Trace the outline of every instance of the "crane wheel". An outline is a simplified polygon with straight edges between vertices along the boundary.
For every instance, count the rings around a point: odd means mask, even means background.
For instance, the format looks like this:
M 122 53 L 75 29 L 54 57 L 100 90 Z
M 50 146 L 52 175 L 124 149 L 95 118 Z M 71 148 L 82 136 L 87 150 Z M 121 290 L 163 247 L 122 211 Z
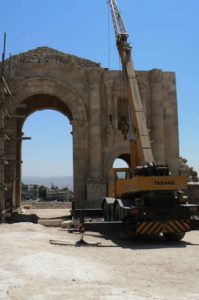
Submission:
M 183 239 L 185 235 L 185 232 L 179 232 L 173 233 L 169 232 L 171 233 L 165 233 L 163 234 L 166 240 L 175 242 L 179 241 Z

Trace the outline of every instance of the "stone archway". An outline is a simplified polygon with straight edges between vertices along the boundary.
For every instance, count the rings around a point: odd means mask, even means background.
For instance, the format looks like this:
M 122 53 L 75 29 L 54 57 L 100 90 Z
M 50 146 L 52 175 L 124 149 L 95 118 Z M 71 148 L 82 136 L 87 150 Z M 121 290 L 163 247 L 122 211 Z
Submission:
M 1 202 L 0 210 L 4 208 L 5 199 L 16 199 L 15 204 L 20 202 L 19 195 L 20 179 L 19 172 L 21 160 L 20 150 L 21 138 L 21 128 L 23 122 L 31 112 L 41 109 L 50 108 L 57 110 L 68 116 L 71 121 L 73 132 L 74 166 L 74 181 L 75 197 L 79 207 L 95 208 L 100 207 L 101 199 L 106 193 L 106 184 L 108 173 L 115 158 L 129 151 L 129 141 L 124 141 L 119 124 L 119 117 L 128 118 L 126 109 L 122 110 L 122 114 L 117 113 L 121 107 L 119 99 L 126 92 L 121 89 L 121 75 L 120 71 L 107 70 L 94 62 L 68 54 L 46 47 L 41 47 L 12 57 L 8 64 L 11 65 L 9 83 L 13 95 L 12 99 L 4 95 L 4 89 L 0 88 L 0 95 L 3 104 L 0 110 L 2 114 L 0 150 L 1 154 L 0 167 Z M 167 162 L 173 174 L 178 174 L 179 145 L 178 140 L 178 124 L 175 79 L 175 74 L 171 72 L 165 72 L 155 69 L 150 71 L 136 72 L 142 100 L 146 109 L 147 125 L 151 131 L 152 146 L 156 162 Z M 10 68 L 6 61 L 6 70 Z M 42 100 L 44 96 L 46 101 Z
M 34 78 L 23 83 L 23 85 L 17 89 L 17 94 L 19 100 L 15 107 L 14 114 L 17 118 L 12 122 L 15 122 L 16 133 L 16 137 L 22 137 L 22 129 L 24 122 L 29 115 L 39 110 L 48 109 L 52 109 L 58 111 L 68 117 L 72 126 L 73 140 L 73 164 L 74 186 L 74 196 L 77 200 L 77 206 L 81 207 L 84 205 L 86 197 L 86 186 L 87 176 L 86 172 L 87 144 L 87 115 L 83 104 L 81 100 L 74 92 L 71 87 L 64 85 L 61 83 L 46 79 Z M 15 198 L 14 206 L 19 208 L 21 199 L 21 164 L 17 163 L 13 171 L 16 179 L 14 188 Z M 16 153 L 16 161 L 21 162 L 21 139 L 15 138 L 16 142 L 15 149 Z M 84 153 L 84 159 L 82 159 L 82 153 Z M 19 95 L 22 95 L 21 99 L 19 99 Z M 86 137 L 83 140 L 82 137 Z
M 126 164 L 127 162 L 127 164 L 130 168 L 130 154 L 128 153 L 124 153 L 120 155 L 119 154 L 118 159 L 119 159 L 123 160 Z
M 26 100 L 36 95 L 37 95 L 39 101 L 35 102 L 33 105 L 43 107 L 46 105 L 53 105 L 58 111 L 64 103 L 68 108 L 68 114 L 70 111 L 72 120 L 87 121 L 87 115 L 84 103 L 83 102 L 78 94 L 74 88 L 68 83 L 67 84 L 57 80 L 53 80 L 49 78 L 42 77 L 32 77 L 32 78 L 24 80 L 21 85 L 17 87 L 14 91 L 16 95 L 16 100 L 15 105 L 12 106 L 12 110 L 16 113 L 18 108 L 19 110 L 21 104 L 25 103 Z M 38 95 L 46 95 L 60 99 L 60 103 L 55 104 L 52 99 L 48 101 L 48 104 L 44 103 L 37 103 L 41 100 Z
M 58 110 L 45 108 L 34 112 L 25 119 L 22 125 L 22 130 L 21 130 L 23 139 L 21 142 L 21 155 L 22 159 L 21 170 L 21 205 L 24 200 L 37 200 L 38 198 L 53 200 L 51 192 L 46 193 L 46 190 L 40 186 L 45 186 L 54 190 L 54 200 L 59 199 L 61 201 L 68 198 L 67 192 L 65 188 L 73 191 L 73 143 L 72 126 L 69 118 Z M 58 186 L 61 192 L 66 191 L 65 195 L 60 197 L 56 195 L 56 189 Z M 43 97 L 45 100 L 45 95 Z
M 109 156 L 108 161 L 106 165 L 105 172 L 105 173 L 108 178 L 109 174 L 108 176 L 110 170 L 112 169 L 114 161 L 115 161 L 115 159 L 119 158 L 123 160 L 130 166 L 130 155 L 127 151 L 128 148 L 126 147 L 122 147 L 114 149 L 113 149 Z
M 105 176 L 107 180 L 107 193 L 110 195 L 114 195 L 114 177 L 113 168 L 124 168 L 122 167 L 117 167 L 113 166 L 115 161 L 115 160 L 119 159 L 121 160 L 129 166 L 130 166 L 130 154 L 125 150 L 128 150 L 124 147 L 120 147 L 120 148 L 113 149 L 109 156 L 108 162 L 105 169 Z M 126 169 L 126 166 L 125 167 Z

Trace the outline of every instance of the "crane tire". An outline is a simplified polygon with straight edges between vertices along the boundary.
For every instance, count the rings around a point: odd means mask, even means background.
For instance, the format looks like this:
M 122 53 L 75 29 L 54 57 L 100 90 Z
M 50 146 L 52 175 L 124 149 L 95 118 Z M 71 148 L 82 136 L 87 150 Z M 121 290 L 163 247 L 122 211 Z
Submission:
M 178 232 L 174 233 L 168 232 L 170 233 L 164 233 L 164 235 L 165 239 L 172 242 L 172 241 L 175 242 L 179 241 L 183 239 L 185 235 L 185 232 Z
M 104 221 L 111 221 L 111 216 L 110 207 L 106 202 L 104 205 L 103 211 L 104 209 Z

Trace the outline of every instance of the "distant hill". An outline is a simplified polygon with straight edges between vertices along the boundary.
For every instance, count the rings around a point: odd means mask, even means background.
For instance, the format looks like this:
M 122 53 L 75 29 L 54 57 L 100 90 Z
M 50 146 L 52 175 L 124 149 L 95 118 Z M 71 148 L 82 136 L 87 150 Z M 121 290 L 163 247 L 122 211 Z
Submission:
M 25 184 L 31 184 L 44 185 L 48 187 L 52 186 L 50 185 L 52 184 L 61 188 L 62 187 L 67 187 L 71 190 L 73 190 L 73 178 L 72 176 L 68 176 L 64 177 L 65 176 L 55 177 L 40 177 L 32 176 L 26 177 L 26 176 L 22 178 L 22 182 Z

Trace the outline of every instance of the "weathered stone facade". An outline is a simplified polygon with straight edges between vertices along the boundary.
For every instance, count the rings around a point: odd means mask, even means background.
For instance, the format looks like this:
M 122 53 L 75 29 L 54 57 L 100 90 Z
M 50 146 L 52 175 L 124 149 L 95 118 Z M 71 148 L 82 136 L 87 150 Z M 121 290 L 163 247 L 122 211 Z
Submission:
M 54 109 L 66 115 L 70 120 L 73 130 L 74 188 L 75 198 L 79 207 L 99 207 L 101 198 L 106 194 L 106 184 L 110 168 L 116 158 L 121 157 L 128 161 L 129 153 L 128 140 L 124 140 L 121 130 L 120 123 L 128 120 L 128 103 L 125 92 L 121 71 L 111 71 L 100 67 L 100 65 L 90 61 L 62 53 L 46 47 L 42 47 L 10 58 L 11 68 L 10 86 L 13 93 L 13 99 L 2 98 L 10 116 L 4 116 L 4 131 L 10 136 L 11 140 L 1 140 L 0 146 L 4 148 L 4 159 L 7 159 L 9 164 L 2 167 L 7 188 L 5 192 L 5 200 L 12 199 L 14 207 L 18 207 L 20 203 L 21 184 L 21 140 L 23 123 L 30 114 L 40 109 Z M 177 108 L 175 74 L 171 72 L 163 72 L 154 68 L 154 70 L 137 72 L 137 77 L 151 139 L 154 155 L 156 162 L 164 162 L 168 163 L 173 174 L 178 174 L 178 161 L 179 153 Z M 0 164 L 5 163 L 1 159 Z

